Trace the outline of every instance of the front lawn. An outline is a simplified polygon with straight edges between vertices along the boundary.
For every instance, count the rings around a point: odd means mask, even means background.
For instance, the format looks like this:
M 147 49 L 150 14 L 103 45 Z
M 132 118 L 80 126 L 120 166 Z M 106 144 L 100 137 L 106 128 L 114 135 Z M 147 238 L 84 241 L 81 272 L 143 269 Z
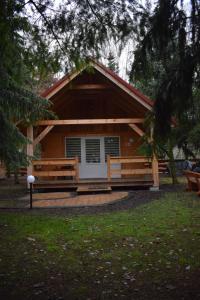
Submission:
M 194 194 L 183 192 L 172 192 L 166 194 L 158 200 L 152 202 L 127 211 L 87 216 L 55 216 L 39 215 L 29 211 L 16 213 L 0 212 L 0 293 L 1 299 L 79 299 L 194 299 L 200 299 L 200 199 Z

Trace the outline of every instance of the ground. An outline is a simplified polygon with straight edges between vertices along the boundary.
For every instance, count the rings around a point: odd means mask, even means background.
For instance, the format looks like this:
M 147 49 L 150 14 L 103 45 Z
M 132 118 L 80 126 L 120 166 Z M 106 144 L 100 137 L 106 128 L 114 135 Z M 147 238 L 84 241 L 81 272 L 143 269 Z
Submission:
M 200 299 L 200 200 L 195 193 L 188 193 L 184 191 L 184 186 L 180 185 L 172 188 L 166 180 L 160 192 L 139 191 L 131 192 L 128 198 L 119 202 L 104 206 L 94 208 L 42 209 L 35 209 L 31 211 L 27 209 L 1 209 L 0 214 L 0 299 L 79 299 L 106 299 Z M 21 197 L 24 192 L 18 187 L 15 191 L 16 198 Z M 2 201 L 6 187 L 4 183 L 4 188 L 0 188 Z M 9 201 L 13 201 L 14 197 Z

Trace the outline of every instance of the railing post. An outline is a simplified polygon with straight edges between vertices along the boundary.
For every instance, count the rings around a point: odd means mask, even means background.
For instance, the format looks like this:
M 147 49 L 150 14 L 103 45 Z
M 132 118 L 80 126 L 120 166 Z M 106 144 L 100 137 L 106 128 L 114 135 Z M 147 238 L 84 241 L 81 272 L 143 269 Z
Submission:
M 152 163 L 152 167 L 153 183 L 153 189 L 154 189 L 158 190 L 159 188 L 159 170 L 157 156 L 156 158 L 155 154 L 153 154 Z
M 76 176 L 76 180 L 78 183 L 79 179 L 79 160 L 78 156 L 75 157 L 76 163 L 75 164 Z
M 107 177 L 109 182 L 111 179 L 111 168 L 110 159 L 110 155 L 107 155 Z

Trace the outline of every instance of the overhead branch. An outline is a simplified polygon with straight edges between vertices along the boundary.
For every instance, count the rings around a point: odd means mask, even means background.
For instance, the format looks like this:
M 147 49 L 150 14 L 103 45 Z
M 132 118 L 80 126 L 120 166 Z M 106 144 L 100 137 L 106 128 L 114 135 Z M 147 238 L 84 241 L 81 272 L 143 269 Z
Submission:
M 109 25 L 107 22 L 103 22 L 103 18 L 101 17 L 100 16 L 98 13 L 96 13 L 90 1 L 91 0 L 86 0 L 87 3 L 92 12 L 102 25 L 105 26 L 114 27 L 114 24 L 109 23 Z
M 86 1 L 92 12 L 100 22 L 101 23 L 103 23 L 101 18 L 100 17 L 95 11 L 91 3 L 90 4 L 90 0 L 86 0 Z
M 55 39 L 55 40 L 64 54 L 66 54 L 66 53 L 61 44 L 60 43 L 60 42 L 55 32 L 54 31 L 52 24 L 50 23 L 46 16 L 40 8 L 33 0 L 29 0 L 29 3 L 31 3 L 39 13 L 45 22 L 48 26 L 51 32 Z

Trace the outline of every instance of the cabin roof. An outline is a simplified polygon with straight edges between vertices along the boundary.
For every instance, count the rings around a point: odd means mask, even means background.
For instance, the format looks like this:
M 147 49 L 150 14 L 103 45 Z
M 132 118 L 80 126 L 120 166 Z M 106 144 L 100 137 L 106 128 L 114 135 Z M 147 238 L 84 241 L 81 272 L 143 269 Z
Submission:
M 151 110 L 153 106 L 153 101 L 151 100 L 145 95 L 133 86 L 124 80 L 111 70 L 100 63 L 94 60 L 90 60 L 90 66 L 91 66 L 102 74 L 132 97 L 149 110 Z M 64 76 L 50 87 L 41 93 L 41 96 L 49 99 L 65 86 L 68 84 L 82 72 L 86 67 L 86 66 L 80 70 L 71 72 L 71 73 Z

